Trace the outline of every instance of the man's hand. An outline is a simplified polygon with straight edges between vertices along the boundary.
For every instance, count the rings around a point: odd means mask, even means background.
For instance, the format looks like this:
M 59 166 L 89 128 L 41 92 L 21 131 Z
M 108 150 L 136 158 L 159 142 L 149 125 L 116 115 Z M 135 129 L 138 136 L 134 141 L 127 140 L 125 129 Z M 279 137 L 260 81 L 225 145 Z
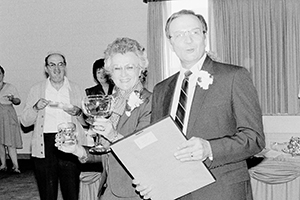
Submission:
M 49 103 L 50 101 L 47 100 L 43 98 L 40 98 L 35 104 L 33 107 L 33 109 L 35 109 L 37 111 L 44 109 Z
M 65 137 L 61 134 L 63 133 L 57 133 L 55 136 L 55 146 L 60 150 L 66 153 L 72 153 L 72 154 L 77 151 L 75 150 L 78 148 L 76 143 L 65 143 Z
M 174 153 L 175 158 L 181 161 L 201 160 L 202 161 L 206 160 L 208 157 L 212 157 L 212 153 L 210 144 L 208 141 L 201 138 L 195 137 L 193 137 L 183 143 L 178 147 L 178 151 Z
M 72 154 L 77 156 L 79 158 L 83 158 L 81 157 L 86 156 L 85 150 L 83 146 L 77 144 L 77 142 L 75 143 L 65 143 L 65 139 L 62 135 L 61 133 L 57 133 L 55 137 L 55 145 L 59 150 L 64 152 L 67 153 L 72 153 Z
M 63 110 L 67 113 L 72 116 L 78 116 L 82 113 L 81 108 L 78 107 L 74 105 L 65 105 L 64 107 L 63 105 Z

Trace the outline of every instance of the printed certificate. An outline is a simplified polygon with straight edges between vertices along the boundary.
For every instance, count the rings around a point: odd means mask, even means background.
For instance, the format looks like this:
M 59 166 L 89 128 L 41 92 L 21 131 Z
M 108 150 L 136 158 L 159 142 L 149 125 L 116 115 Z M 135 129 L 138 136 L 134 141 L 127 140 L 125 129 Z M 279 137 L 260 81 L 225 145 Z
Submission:
M 198 189 L 214 182 L 215 180 L 202 161 L 198 161 L 182 162 L 175 159 L 174 152 L 176 152 L 179 145 L 186 140 L 185 136 L 181 132 L 171 117 L 167 117 L 160 121 L 147 127 L 136 133 L 132 134 L 113 144 L 112 144 L 111 148 L 115 154 L 132 176 L 140 181 L 144 184 L 152 187 L 153 200 L 173 200 Z

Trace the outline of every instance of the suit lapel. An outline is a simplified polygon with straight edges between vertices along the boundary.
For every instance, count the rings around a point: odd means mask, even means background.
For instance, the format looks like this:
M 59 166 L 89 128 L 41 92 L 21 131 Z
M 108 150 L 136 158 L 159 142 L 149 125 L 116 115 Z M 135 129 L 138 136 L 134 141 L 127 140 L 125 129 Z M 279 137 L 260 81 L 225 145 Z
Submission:
M 127 116 L 127 114 L 125 112 L 120 116 L 118 124 L 118 130 L 122 128 L 127 122 L 129 119 L 130 118 L 136 118 L 138 117 L 140 112 L 140 108 L 138 107 L 136 108 L 132 111 L 130 116 Z M 143 99 L 145 99 L 144 102 L 145 104 L 149 103 L 151 97 L 151 93 L 147 90 L 144 87 L 142 94 L 141 94 Z
M 200 111 L 201 113 L 201 109 L 204 103 L 204 101 L 208 93 L 210 88 L 206 90 L 205 90 L 202 88 L 197 84 L 195 90 L 194 96 L 192 102 L 189 118 L 187 130 L 187 138 L 190 138 L 192 133 L 192 130 L 196 123 L 197 122 L 198 124 L 199 119 L 201 116 Z M 214 72 L 212 66 L 213 66 L 213 62 L 210 57 L 207 56 L 204 62 L 201 70 L 203 70 L 208 72 L 211 74 L 215 73 Z M 212 86 L 211 84 L 210 87 Z
M 151 123 L 155 122 L 168 115 L 170 115 L 173 98 L 177 79 L 178 79 L 179 72 L 160 83 L 158 84 L 157 85 L 154 89 L 152 106 Z
M 170 82 L 167 87 L 164 95 L 163 96 L 165 97 L 163 101 L 163 107 L 162 105 L 163 111 L 163 116 L 169 115 L 170 114 L 173 101 L 174 93 L 176 85 L 177 80 L 179 75 L 179 72 L 172 77 L 171 78 Z
M 125 113 L 125 112 L 121 115 L 123 116 L 120 116 L 117 127 L 118 127 L 118 130 L 121 129 L 129 118 Z
M 194 97 L 193 99 L 190 113 L 189 118 L 187 130 L 187 137 L 190 138 L 190 136 L 191 130 L 197 121 L 200 116 L 200 114 L 199 114 L 202 107 L 207 94 L 207 90 L 203 90 L 198 84 L 195 89 Z

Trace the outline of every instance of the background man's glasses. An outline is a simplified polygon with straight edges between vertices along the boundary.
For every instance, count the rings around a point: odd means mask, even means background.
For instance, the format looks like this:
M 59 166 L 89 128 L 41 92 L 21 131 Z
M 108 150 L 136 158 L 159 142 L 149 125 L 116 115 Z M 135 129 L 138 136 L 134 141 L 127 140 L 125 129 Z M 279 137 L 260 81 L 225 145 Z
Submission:
M 61 62 L 60 62 L 56 64 L 54 63 L 50 63 L 47 65 L 50 69 L 54 69 L 55 67 L 62 68 L 66 66 L 65 63 Z

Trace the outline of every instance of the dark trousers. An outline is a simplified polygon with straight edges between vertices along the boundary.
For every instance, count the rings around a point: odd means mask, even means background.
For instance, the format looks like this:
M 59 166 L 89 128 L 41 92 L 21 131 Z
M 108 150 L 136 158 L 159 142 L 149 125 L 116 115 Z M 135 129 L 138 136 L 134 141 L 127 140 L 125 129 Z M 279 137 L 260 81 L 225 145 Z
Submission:
M 79 178 L 80 174 L 79 163 L 78 158 L 72 154 L 59 151 L 54 145 L 55 143 L 55 133 L 48 133 L 44 134 L 45 158 L 39 158 L 33 157 L 34 169 L 39 192 L 41 200 L 57 200 L 58 194 L 58 182 L 59 182 L 61 190 L 62 195 L 64 200 L 78 200 L 79 192 Z

